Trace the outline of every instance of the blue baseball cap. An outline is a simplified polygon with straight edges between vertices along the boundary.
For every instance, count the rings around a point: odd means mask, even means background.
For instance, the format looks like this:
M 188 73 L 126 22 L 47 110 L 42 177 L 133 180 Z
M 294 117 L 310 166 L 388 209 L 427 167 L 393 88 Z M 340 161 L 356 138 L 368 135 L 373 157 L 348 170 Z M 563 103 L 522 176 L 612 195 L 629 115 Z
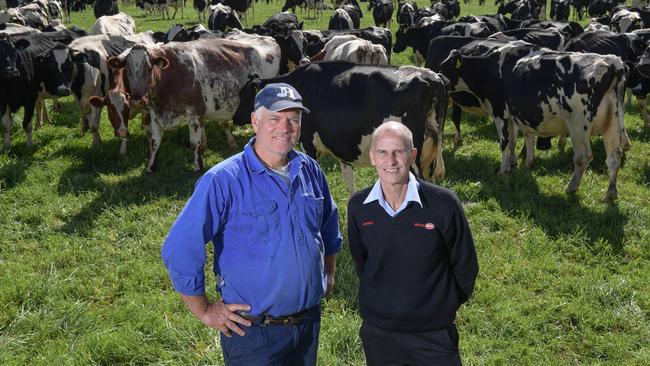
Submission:
M 259 91 L 255 98 L 254 105 L 254 110 L 257 110 L 261 107 L 265 107 L 268 111 L 276 112 L 288 109 L 297 108 L 302 110 L 306 113 L 311 112 L 302 103 L 302 97 L 295 88 L 288 84 L 284 83 L 272 83 L 267 85 Z

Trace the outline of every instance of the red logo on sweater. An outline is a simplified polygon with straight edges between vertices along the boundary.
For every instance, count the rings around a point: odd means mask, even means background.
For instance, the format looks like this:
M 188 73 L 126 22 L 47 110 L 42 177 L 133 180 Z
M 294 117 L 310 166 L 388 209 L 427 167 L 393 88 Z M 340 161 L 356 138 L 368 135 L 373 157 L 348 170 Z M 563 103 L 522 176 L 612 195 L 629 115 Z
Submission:
M 427 230 L 433 230 L 435 226 L 434 225 L 433 223 L 428 223 L 424 224 L 420 223 L 414 223 L 414 226 L 417 227 L 422 227 L 426 229 Z
M 366 226 L 373 225 L 374 223 L 374 221 L 366 221 L 362 223 L 362 226 Z

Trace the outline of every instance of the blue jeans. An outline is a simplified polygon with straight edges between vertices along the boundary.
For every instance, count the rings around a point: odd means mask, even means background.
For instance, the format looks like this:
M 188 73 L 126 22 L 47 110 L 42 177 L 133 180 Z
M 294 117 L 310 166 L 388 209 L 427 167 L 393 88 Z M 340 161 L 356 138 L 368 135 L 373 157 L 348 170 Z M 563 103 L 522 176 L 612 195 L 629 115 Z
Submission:
M 231 338 L 220 334 L 221 345 L 226 366 L 257 366 L 268 365 L 287 366 L 296 365 L 307 366 L 316 365 L 318 344 L 320 328 L 320 306 L 316 306 L 313 311 L 311 309 L 299 325 L 275 325 L 263 326 L 255 324 L 250 327 L 240 326 L 245 332 L 245 336 L 240 336 L 233 332 Z

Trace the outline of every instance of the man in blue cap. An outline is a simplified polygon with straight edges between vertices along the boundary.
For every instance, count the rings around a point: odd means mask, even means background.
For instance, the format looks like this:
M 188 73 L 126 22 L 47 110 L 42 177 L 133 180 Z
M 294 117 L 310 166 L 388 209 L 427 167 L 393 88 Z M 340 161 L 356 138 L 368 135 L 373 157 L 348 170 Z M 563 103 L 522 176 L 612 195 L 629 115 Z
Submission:
M 302 113 L 309 113 L 298 91 L 288 84 L 268 84 L 257 94 L 251 119 L 255 136 L 248 142 L 243 151 L 214 166 L 200 178 L 191 197 L 173 225 L 163 245 L 162 256 L 174 287 L 194 315 L 206 325 L 221 330 L 221 345 L 226 365 L 316 365 L 320 325 L 320 299 L 331 291 L 334 281 L 336 255 L 342 244 L 338 223 L 337 208 L 332 198 L 323 172 L 313 159 L 293 149 L 300 137 Z M 219 300 L 211 303 L 205 295 L 204 267 L 206 260 L 206 244 L 213 241 L 215 255 L 213 269 L 217 279 L 217 289 L 221 296 Z

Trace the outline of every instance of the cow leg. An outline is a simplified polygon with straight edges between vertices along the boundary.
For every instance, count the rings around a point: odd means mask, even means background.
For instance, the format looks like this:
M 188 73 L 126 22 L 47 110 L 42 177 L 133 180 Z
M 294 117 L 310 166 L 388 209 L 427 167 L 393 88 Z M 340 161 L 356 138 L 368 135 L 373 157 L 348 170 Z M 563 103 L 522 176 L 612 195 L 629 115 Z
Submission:
M 532 169 L 534 165 L 534 158 L 536 142 L 535 140 L 536 138 L 535 136 L 529 133 L 524 133 L 525 144 L 526 152 L 525 164 L 525 168 Z
M 44 118 L 43 114 L 43 110 L 46 109 L 44 105 L 45 104 L 43 99 L 39 98 L 36 102 L 35 109 L 35 128 L 38 129 L 42 127 L 42 119 Z
M 9 150 L 10 146 L 10 134 L 13 121 L 10 111 L 9 107 L 8 106 L 5 110 L 4 114 L 2 116 L 2 123 L 4 128 L 3 151 L 5 151 Z
M 189 134 L 190 144 L 194 152 L 194 171 L 197 172 L 202 171 L 204 167 L 203 165 L 202 154 L 205 147 L 202 143 L 205 135 L 204 130 L 204 126 L 198 118 L 193 118 L 188 125 L 189 129 Z
M 350 197 L 355 192 L 354 185 L 354 172 L 353 168 L 349 165 L 345 164 L 342 161 L 340 164 L 341 174 L 342 178 L 346 184 Z
M 33 102 L 29 102 L 25 104 L 23 119 L 23 129 L 25 132 L 25 142 L 28 148 L 33 146 L 32 138 L 33 127 L 32 124 L 32 119 L 34 116 L 34 108 L 36 104 L 36 99 L 33 99 Z
M 454 140 L 454 144 L 456 147 L 461 146 L 463 142 L 461 134 L 461 122 L 462 110 L 459 105 L 453 104 L 452 107 L 452 122 L 454 123 L 456 130 L 455 138 Z
M 500 148 L 502 152 L 502 161 L 498 173 L 499 175 L 507 173 L 511 171 L 513 165 L 512 163 L 514 152 L 514 144 L 511 143 L 515 138 L 512 123 L 508 123 L 504 120 L 500 118 L 495 118 L 495 124 L 497 128 L 499 139 Z
M 87 115 L 88 128 L 92 134 L 92 142 L 91 147 L 94 149 L 99 148 L 101 141 L 101 137 L 99 131 L 99 125 L 101 114 L 102 109 L 91 106 L 89 118 Z
M 146 172 L 151 173 L 155 172 L 157 168 L 157 155 L 164 132 L 164 129 L 155 121 L 154 117 L 150 113 L 147 117 L 148 121 L 145 126 L 145 131 L 149 139 L 149 143 L 150 153 L 148 163 L 146 168 Z
M 647 100 L 645 95 L 641 96 L 642 95 L 637 95 L 637 99 L 638 107 L 640 110 L 643 116 L 644 122 L 645 127 L 650 127 L 650 115 L 647 110 Z
M 236 148 L 237 144 L 233 134 L 232 135 L 231 126 L 232 124 L 228 121 L 223 121 L 225 122 L 221 122 L 222 127 L 224 130 L 227 140 L 228 143 L 231 148 Z
M 574 160 L 574 171 L 571 180 L 565 190 L 570 193 L 576 192 L 580 184 L 585 171 L 592 159 L 592 155 L 591 151 L 590 142 L 591 129 L 585 131 L 570 130 L 570 137 L 572 142 L 574 153 L 573 162 Z M 580 122 L 575 124 L 581 124 Z
M 620 165 L 620 158 L 623 153 L 624 147 L 621 146 L 623 138 L 621 132 L 625 135 L 625 129 L 621 130 L 616 123 L 610 122 L 607 130 L 603 134 L 603 139 L 607 156 L 606 161 L 608 169 L 608 188 L 603 201 L 610 202 L 617 198 L 617 176 Z M 624 118 L 624 111 L 621 109 L 617 109 L 611 116 L 612 120 L 616 119 L 620 121 Z

